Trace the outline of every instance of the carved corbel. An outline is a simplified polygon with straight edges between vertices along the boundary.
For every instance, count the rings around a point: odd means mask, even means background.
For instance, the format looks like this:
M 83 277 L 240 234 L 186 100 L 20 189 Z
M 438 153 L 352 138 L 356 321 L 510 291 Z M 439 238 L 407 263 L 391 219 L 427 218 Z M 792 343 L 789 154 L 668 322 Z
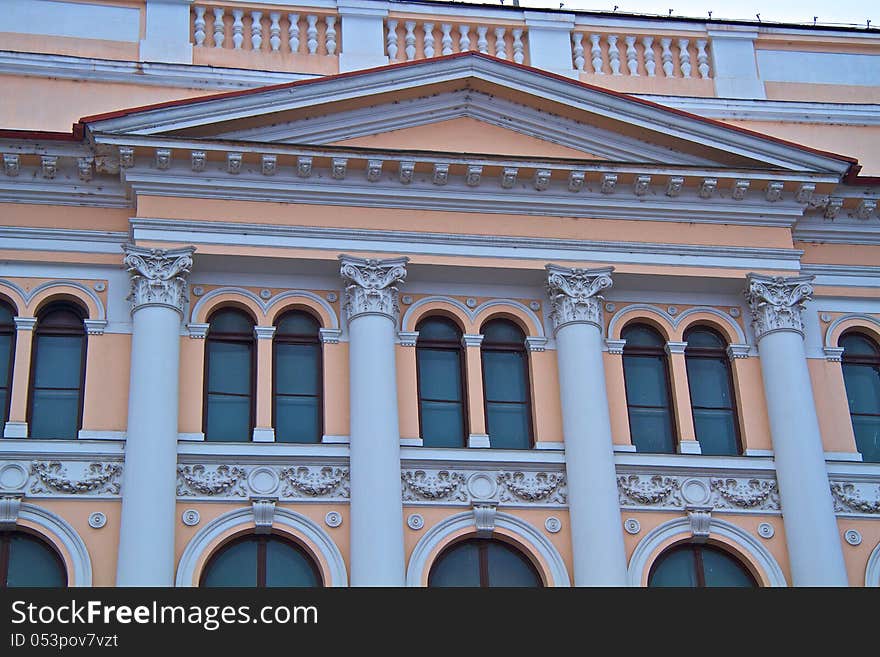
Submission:
M 688 515 L 692 537 L 692 541 L 696 543 L 705 543 L 708 539 L 710 535 L 711 515 L 713 507 L 703 506 L 687 506 L 686 509 Z
M 493 504 L 474 504 L 473 508 L 474 522 L 477 536 L 483 538 L 488 538 L 492 536 L 495 526 L 495 519 L 498 507 Z
M 273 524 L 276 505 L 276 499 L 272 498 L 252 498 L 252 507 L 254 516 L 255 530 L 255 534 L 270 534 Z
M 0 530 L 9 530 L 15 528 L 20 514 L 22 499 L 20 496 L 4 496 L 0 498 Z

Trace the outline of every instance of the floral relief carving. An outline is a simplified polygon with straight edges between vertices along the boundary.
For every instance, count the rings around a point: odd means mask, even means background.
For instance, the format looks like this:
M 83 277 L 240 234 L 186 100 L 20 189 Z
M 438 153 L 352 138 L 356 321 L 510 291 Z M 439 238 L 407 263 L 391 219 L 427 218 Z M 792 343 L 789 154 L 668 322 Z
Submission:
M 463 475 L 458 473 L 442 470 L 433 475 L 423 470 L 403 471 L 401 475 L 403 486 L 403 501 L 409 501 L 422 499 L 431 500 L 442 500 L 467 501 L 468 495 L 464 489 L 465 479 Z
M 326 466 L 314 471 L 309 466 L 288 467 L 281 470 L 280 476 L 285 485 L 282 491 L 282 497 L 296 497 L 300 496 L 315 497 L 328 496 L 336 492 L 340 493 L 339 497 L 348 498 L 350 493 L 347 483 L 349 479 L 349 471 L 343 468 Z
M 793 330 L 803 335 L 804 331 L 802 312 L 805 308 L 805 302 L 811 300 L 813 291 L 812 276 L 803 276 L 787 278 L 748 274 L 748 286 L 744 293 L 751 308 L 753 329 L 758 340 L 768 333 L 781 330 Z
M 728 479 L 711 479 L 711 487 L 722 497 L 734 506 L 750 508 L 764 504 L 776 491 L 777 487 L 776 482 L 752 478 L 743 482 L 729 477 Z
M 566 493 L 564 489 L 565 475 L 561 473 L 555 473 L 539 472 L 534 474 L 519 471 L 515 472 L 502 472 L 497 477 L 497 481 L 503 488 L 500 498 L 501 501 L 511 501 L 515 499 L 531 502 L 545 501 L 562 504 L 566 503 Z
M 243 484 L 246 474 L 244 468 L 226 465 L 218 465 L 211 471 L 203 465 L 180 465 L 178 469 L 178 479 L 177 496 L 185 496 L 206 495 L 210 496 L 223 495 L 232 495 L 245 498 L 247 494 Z
M 592 270 L 577 268 L 572 269 L 549 264 L 545 266 L 548 271 L 546 289 L 552 309 L 551 316 L 555 330 L 570 322 L 582 322 L 594 324 L 598 326 L 602 326 L 602 305 L 604 298 L 599 292 L 612 286 L 611 272 L 614 268 L 607 268 Z
M 400 258 L 388 260 L 364 259 L 340 255 L 341 266 L 340 273 L 345 285 L 345 298 L 344 307 L 350 320 L 361 314 L 369 313 L 387 315 L 396 320 L 399 314 L 398 296 L 399 292 L 397 285 L 404 281 L 407 273 L 405 267 L 408 258 Z
M 646 479 L 639 475 L 633 474 L 631 475 L 618 477 L 618 485 L 620 493 L 625 497 L 640 504 L 649 505 L 656 505 L 664 502 L 681 486 L 677 478 L 654 475 Z M 627 502 L 623 498 L 622 503 Z
M 54 492 L 70 494 L 105 493 L 116 495 L 120 493 L 120 485 L 119 478 L 122 472 L 122 465 L 118 463 L 90 463 L 86 468 L 81 478 L 77 479 L 69 475 L 67 467 L 58 461 L 35 461 L 31 463 L 30 473 L 34 478 L 30 488 L 30 494 L 50 493 Z
M 186 300 L 187 281 L 186 277 L 192 269 L 194 248 L 190 247 L 170 250 L 160 249 L 150 249 L 124 244 L 124 265 L 131 278 L 130 292 L 127 299 L 131 301 L 133 310 L 145 305 L 159 305 L 172 307 L 182 313 Z
M 864 498 L 861 490 L 860 492 L 853 483 L 832 482 L 831 489 L 835 502 L 835 511 L 852 511 L 869 514 L 875 514 L 880 513 L 880 486 L 877 487 L 873 500 Z

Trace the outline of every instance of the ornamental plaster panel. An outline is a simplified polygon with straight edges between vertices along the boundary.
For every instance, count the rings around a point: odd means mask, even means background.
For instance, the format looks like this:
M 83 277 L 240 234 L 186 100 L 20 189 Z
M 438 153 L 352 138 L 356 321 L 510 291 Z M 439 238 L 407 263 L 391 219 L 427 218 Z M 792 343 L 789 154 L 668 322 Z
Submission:
M 310 502 L 347 501 L 350 496 L 349 468 L 342 465 L 309 462 L 290 463 L 290 459 L 283 459 L 289 463 L 285 465 L 231 462 L 217 463 L 189 463 L 179 465 L 177 475 L 177 495 L 179 499 L 196 500 L 243 500 L 270 495 L 284 501 Z

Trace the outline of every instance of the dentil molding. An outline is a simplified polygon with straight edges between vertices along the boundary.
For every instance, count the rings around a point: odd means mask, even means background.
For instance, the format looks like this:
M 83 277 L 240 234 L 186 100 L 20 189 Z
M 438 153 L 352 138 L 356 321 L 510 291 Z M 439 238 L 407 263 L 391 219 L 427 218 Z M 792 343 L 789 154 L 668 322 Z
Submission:
M 187 296 L 187 286 L 186 277 L 192 269 L 194 247 L 167 250 L 163 249 L 150 249 L 123 244 L 124 258 L 124 265 L 131 277 L 131 289 L 127 299 L 131 301 L 133 312 L 144 306 L 162 306 L 171 308 L 182 314 Z
M 577 322 L 592 324 L 602 329 L 602 305 L 605 298 L 598 293 L 612 286 L 611 274 L 613 267 L 594 269 L 569 268 L 546 264 L 547 276 L 546 289 L 552 309 L 550 316 L 556 331 L 568 324 Z
M 748 284 L 745 294 L 752 313 L 752 324 L 757 341 L 771 332 L 782 331 L 794 331 L 804 336 L 804 327 L 802 313 L 805 308 L 805 302 L 811 300 L 813 291 L 812 282 L 814 276 L 782 277 L 774 277 L 750 273 L 747 277 Z

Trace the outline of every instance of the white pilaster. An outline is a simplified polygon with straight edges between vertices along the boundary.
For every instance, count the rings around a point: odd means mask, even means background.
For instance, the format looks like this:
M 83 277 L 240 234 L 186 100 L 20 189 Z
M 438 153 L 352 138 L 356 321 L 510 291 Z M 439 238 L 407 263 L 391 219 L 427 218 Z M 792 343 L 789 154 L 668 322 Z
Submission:
M 555 14 L 549 17 L 547 13 L 525 11 L 524 15 L 528 31 L 529 65 L 538 68 L 577 79 L 578 71 L 574 68 L 571 35 L 574 25 L 574 14 Z
M 344 72 L 387 65 L 390 61 L 385 53 L 384 19 L 388 14 L 387 9 L 383 8 L 372 0 L 339 0 L 337 4 L 340 17 L 342 50 L 339 56 L 339 64 L 340 72 Z
M 351 586 L 403 586 L 405 582 L 404 538 L 400 475 L 400 456 L 395 355 L 396 324 L 399 313 L 397 285 L 405 279 L 407 258 L 387 260 L 369 260 L 341 255 L 341 274 L 345 287 L 345 309 L 349 326 L 350 390 L 351 544 Z
M 122 496 L 122 509 L 116 586 L 172 586 L 174 581 L 174 547 L 178 421 L 178 393 L 180 325 L 186 298 L 186 278 L 192 267 L 192 247 L 170 250 L 124 246 L 124 265 L 130 274 L 133 329 L 127 435 Z
M 713 62 L 712 69 L 717 96 L 723 98 L 735 98 L 766 99 L 764 86 L 759 74 L 755 50 L 755 44 L 758 34 L 749 27 L 729 25 L 722 28 L 710 29 L 708 33 L 711 39 L 710 50 Z
M 192 64 L 192 44 L 190 40 L 190 10 L 193 0 L 146 0 L 145 38 L 140 41 L 139 61 L 171 63 Z
M 823 448 L 803 342 L 802 308 L 812 295 L 811 276 L 787 278 L 749 274 L 746 295 L 752 310 L 752 323 L 758 344 L 786 536 L 794 586 L 848 586 L 848 581 L 825 463 Z
M 620 513 L 610 418 L 603 363 L 602 302 L 601 290 L 611 287 L 611 268 L 593 270 L 571 269 L 548 264 L 547 292 L 551 303 L 557 346 L 564 440 L 574 564 L 574 581 L 576 586 L 624 586 L 626 581 L 626 560 Z

